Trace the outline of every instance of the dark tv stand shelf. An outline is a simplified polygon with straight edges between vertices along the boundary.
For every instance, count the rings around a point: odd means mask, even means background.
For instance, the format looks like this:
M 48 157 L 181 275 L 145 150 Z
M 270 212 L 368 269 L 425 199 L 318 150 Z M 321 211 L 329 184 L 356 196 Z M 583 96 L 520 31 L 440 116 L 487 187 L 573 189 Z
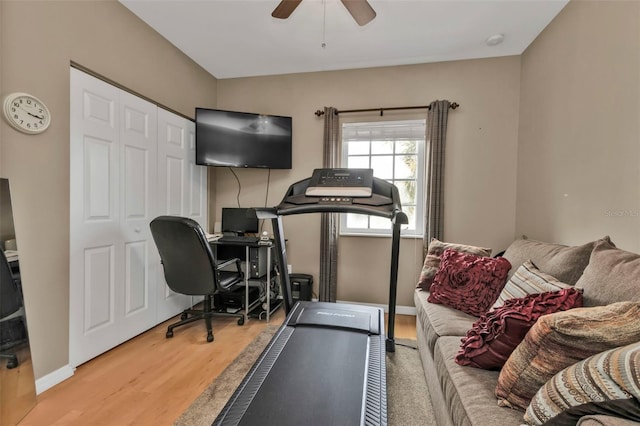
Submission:
M 388 325 L 386 344 L 386 349 L 389 353 L 395 351 L 394 333 L 400 236 L 400 225 L 408 223 L 407 215 L 402 212 L 399 194 L 397 187 L 387 181 L 373 177 L 372 197 L 312 197 L 304 195 L 310 183 L 311 178 L 304 179 L 293 184 L 289 187 L 283 199 L 279 205 L 273 208 L 255 209 L 258 219 L 271 219 L 276 249 L 276 260 L 281 272 L 281 284 L 283 292 L 283 302 L 287 316 L 292 311 L 293 303 L 290 279 L 287 270 L 287 261 L 282 222 L 282 216 L 298 214 L 330 212 L 349 213 L 358 213 L 384 217 L 390 220 L 392 225 L 391 270 L 389 285 Z

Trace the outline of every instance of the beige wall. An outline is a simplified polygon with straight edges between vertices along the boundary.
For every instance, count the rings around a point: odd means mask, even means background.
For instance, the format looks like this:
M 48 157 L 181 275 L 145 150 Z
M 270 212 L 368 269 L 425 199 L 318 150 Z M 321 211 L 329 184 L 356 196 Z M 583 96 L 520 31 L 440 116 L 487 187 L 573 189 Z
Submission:
M 499 58 L 395 67 L 219 80 L 218 85 L 218 108 L 293 116 L 293 170 L 272 172 L 267 205 L 272 206 L 278 203 L 291 183 L 309 176 L 314 168 L 321 167 L 323 119 L 315 116 L 314 111 L 328 105 L 343 109 L 417 105 L 425 105 L 436 99 L 446 99 L 460 103 L 461 108 L 450 112 L 447 144 L 445 211 L 445 239 L 492 247 L 498 252 L 513 239 L 515 227 L 515 192 L 520 66 L 520 57 Z M 388 297 L 390 238 L 360 237 L 344 237 L 340 240 L 338 300 L 386 304 Z M 319 214 L 284 217 L 285 235 L 288 239 L 288 256 L 294 272 L 310 273 L 314 276 L 316 292 L 319 266 Z M 398 299 L 398 305 L 413 306 L 413 291 L 422 263 L 421 240 L 402 239 Z M 263 170 L 237 170 L 242 186 L 240 201 L 242 207 L 264 205 L 267 172 Z M 229 169 L 218 169 L 216 173 L 216 209 L 226 206 L 235 206 L 238 186 Z M 406 113 L 385 113 L 388 119 L 408 117 Z M 364 120 L 377 119 L 375 115 L 360 117 Z
M 518 165 L 517 232 L 533 238 L 570 244 L 578 244 L 609 235 L 620 248 L 640 253 L 640 2 L 615 2 L 571 1 L 522 56 L 521 96 Z
M 36 378 L 41 377 L 68 364 L 69 235 L 69 65 L 72 60 L 154 100 L 188 116 L 193 116 L 195 106 L 215 106 L 217 81 L 121 5 L 113 0 L 105 1 L 32 1 L 0 2 L 2 21 L 0 27 L 2 66 L 0 70 L 2 95 L 16 91 L 25 91 L 36 95 L 49 105 L 53 119 L 50 128 L 41 135 L 29 136 L 16 132 L 2 120 L 0 146 L 1 163 L 0 176 L 10 178 L 13 203 Z

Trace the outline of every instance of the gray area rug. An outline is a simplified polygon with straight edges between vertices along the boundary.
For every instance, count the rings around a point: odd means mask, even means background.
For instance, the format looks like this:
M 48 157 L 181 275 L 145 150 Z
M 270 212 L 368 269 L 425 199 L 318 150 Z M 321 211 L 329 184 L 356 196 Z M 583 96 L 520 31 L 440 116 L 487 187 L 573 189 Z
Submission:
M 395 426 L 417 425 L 424 426 L 436 426 L 432 413 L 433 411 L 415 341 L 403 339 L 396 339 L 396 352 L 387 354 L 386 362 L 387 370 L 388 425 Z M 251 367 L 264 349 L 279 326 L 270 325 L 224 370 L 175 422 L 174 426 L 210 426 Z

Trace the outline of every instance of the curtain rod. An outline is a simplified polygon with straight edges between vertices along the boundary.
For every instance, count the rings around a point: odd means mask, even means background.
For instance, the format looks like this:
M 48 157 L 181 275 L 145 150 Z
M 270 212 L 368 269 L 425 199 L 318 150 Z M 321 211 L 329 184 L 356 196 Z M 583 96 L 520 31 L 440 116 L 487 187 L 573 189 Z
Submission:
M 348 110 L 336 111 L 336 114 L 347 113 L 372 112 L 375 111 L 379 111 L 382 117 L 385 111 L 400 110 L 423 109 L 430 109 L 429 105 L 426 106 L 414 106 L 396 107 L 380 108 L 360 109 Z M 459 103 L 454 102 L 450 104 L 449 108 L 454 109 L 454 110 L 459 107 Z M 325 114 L 323 110 L 317 110 L 314 114 L 319 117 Z

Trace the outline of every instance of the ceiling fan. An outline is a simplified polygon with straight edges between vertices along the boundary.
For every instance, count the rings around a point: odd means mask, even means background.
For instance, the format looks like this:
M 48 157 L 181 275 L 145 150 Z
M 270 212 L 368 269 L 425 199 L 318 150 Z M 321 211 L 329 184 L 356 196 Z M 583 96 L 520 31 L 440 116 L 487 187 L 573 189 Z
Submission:
M 364 26 L 376 17 L 376 12 L 370 5 L 367 0 L 341 0 L 342 3 L 357 23 L 359 26 Z M 272 13 L 273 18 L 287 19 L 293 12 L 301 2 L 303 0 L 282 0 Z

